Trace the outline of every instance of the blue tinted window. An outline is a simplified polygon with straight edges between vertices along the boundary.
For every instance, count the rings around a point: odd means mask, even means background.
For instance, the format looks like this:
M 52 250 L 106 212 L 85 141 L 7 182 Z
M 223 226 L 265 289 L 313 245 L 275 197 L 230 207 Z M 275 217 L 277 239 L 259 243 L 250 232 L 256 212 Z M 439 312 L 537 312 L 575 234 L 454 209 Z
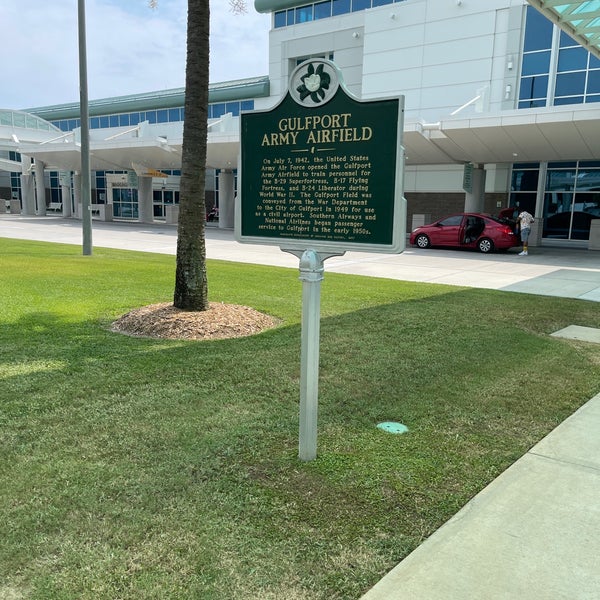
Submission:
M 156 111 L 147 111 L 146 114 L 146 120 L 153 124 L 157 122 L 157 116 Z
M 217 104 L 212 105 L 212 117 L 214 118 L 218 118 L 224 115 L 225 113 L 225 104 L 221 103 Z
M 589 61 L 589 68 L 591 69 L 600 68 L 600 59 L 598 58 L 594 55 L 590 54 Z
M 71 119 L 68 121 L 69 129 L 70 131 L 80 126 L 80 122 L 79 119 Z
M 598 71 L 589 71 L 588 74 L 587 90 L 586 90 L 588 94 L 593 94 L 600 93 L 600 70 Z
M 522 76 L 534 75 L 537 74 L 544 74 L 549 72 L 551 51 L 544 51 L 542 52 L 538 52 L 526 54 L 523 57 Z
M 100 121 L 98 117 L 94 117 L 90 118 L 90 128 L 93 129 L 98 129 L 100 126 Z
M 558 72 L 570 71 L 586 69 L 588 60 L 588 52 L 581 47 L 577 47 L 573 48 L 563 49 L 559 51 L 558 68 Z
M 282 11 L 275 12 L 274 17 L 274 28 L 278 28 L 287 26 L 286 15 L 286 10 Z
M 576 72 L 574 73 L 566 73 L 558 74 L 556 79 L 555 96 L 561 96 L 584 94 L 586 72 Z
M 593 103 L 600 102 L 600 95 L 593 95 L 591 96 L 587 96 L 586 101 L 588 103 Z
M 296 8 L 295 17 L 295 23 L 301 23 L 308 22 L 313 20 L 313 5 L 309 5 Z
M 131 113 L 130 116 L 130 124 L 133 125 L 137 125 L 140 121 L 140 114 L 138 113 Z
M 178 108 L 173 108 L 168 110 L 168 116 L 169 122 L 177 122 L 181 120 L 180 117 L 180 109 Z
M 527 12 L 524 45 L 524 51 L 540 50 L 551 48 L 553 27 L 552 23 L 533 7 L 527 6 Z
M 519 99 L 536 98 L 541 98 L 547 96 L 548 79 L 548 75 L 542 75 L 540 76 L 522 78 L 520 88 Z
M 123 114 L 119 115 L 119 125 L 122 126 L 129 126 L 130 122 L 129 121 L 129 114 Z
M 579 44 L 569 35 L 565 32 L 561 30 L 560 35 L 560 47 L 562 48 L 572 46 L 578 46 Z
M 119 122 L 118 117 L 118 115 L 110 115 L 109 118 L 109 126 L 112 127 L 117 127 Z
M 333 16 L 342 14 L 349 13 L 351 9 L 351 4 L 350 0 L 333 0 L 332 7 L 332 12 Z
M 226 104 L 226 112 L 228 113 L 232 113 L 233 116 L 239 116 L 240 105 L 239 102 L 231 102 Z
M 546 103 L 546 99 L 541 99 L 537 100 L 531 100 L 521 101 L 517 104 L 519 109 L 534 108 L 545 107 Z
M 583 104 L 584 100 L 583 96 L 570 96 L 566 97 L 562 97 L 554 99 L 554 105 L 557 106 L 561 105 L 578 104 Z
M 252 100 L 245 100 L 240 103 L 241 105 L 241 110 L 253 110 L 254 108 L 254 101 Z
M 393 3 L 394 0 L 373 0 L 372 2 L 372 6 L 375 7 L 389 4 Z
M 371 7 L 371 0 L 352 0 L 352 10 L 353 12 L 357 11 L 364 10 Z
M 101 116 L 100 119 L 100 128 L 108 128 L 109 126 L 109 120 L 108 116 Z
M 314 16 L 315 20 L 318 19 L 327 18 L 331 16 L 331 0 L 327 0 L 329 1 L 315 3 L 314 8 Z
M 168 122 L 168 111 L 165 109 L 161 109 L 156 111 L 157 117 L 157 122 L 159 123 L 163 123 Z

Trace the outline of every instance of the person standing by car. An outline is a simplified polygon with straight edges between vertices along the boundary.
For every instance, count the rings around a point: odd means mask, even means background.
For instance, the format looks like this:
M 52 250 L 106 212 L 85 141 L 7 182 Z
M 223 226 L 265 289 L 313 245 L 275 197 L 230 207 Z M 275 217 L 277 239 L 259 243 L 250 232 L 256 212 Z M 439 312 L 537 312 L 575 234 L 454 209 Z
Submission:
M 519 254 L 519 256 L 528 256 L 528 241 L 531 230 L 531 225 L 534 221 L 534 217 L 530 213 L 526 211 L 522 211 L 517 218 L 517 223 L 519 227 L 521 240 L 523 247 L 522 251 Z

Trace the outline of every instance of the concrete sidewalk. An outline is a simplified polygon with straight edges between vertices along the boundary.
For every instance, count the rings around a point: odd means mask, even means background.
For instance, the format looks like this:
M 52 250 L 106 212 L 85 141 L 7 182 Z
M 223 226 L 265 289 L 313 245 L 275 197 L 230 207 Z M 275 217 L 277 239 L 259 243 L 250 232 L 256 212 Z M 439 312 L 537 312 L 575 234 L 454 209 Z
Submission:
M 365 600 L 600 600 L 600 393 L 575 413 L 490 484 L 362 597 Z M 529 257 L 517 257 L 518 249 L 504 254 L 483 255 L 472 252 L 408 249 L 400 255 L 353 253 L 326 261 L 325 271 L 434 283 L 576 298 L 600 303 L 600 252 L 543 247 L 531 249 Z M 93 246 L 175 254 L 177 233 L 173 226 L 93 222 Z M 81 223 L 71 219 L 0 215 L 0 237 L 82 244 Z M 207 229 L 207 252 L 208 258 L 298 268 L 298 259 L 272 246 L 238 244 L 229 230 Z M 600 330 L 573 325 L 554 335 L 600 344 Z

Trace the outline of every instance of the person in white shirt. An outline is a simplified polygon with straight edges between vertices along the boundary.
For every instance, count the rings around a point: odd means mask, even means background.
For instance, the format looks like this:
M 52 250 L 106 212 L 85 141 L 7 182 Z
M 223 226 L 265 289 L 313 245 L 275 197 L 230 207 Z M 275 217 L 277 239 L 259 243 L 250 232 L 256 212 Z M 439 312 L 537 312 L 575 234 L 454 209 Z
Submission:
M 519 254 L 519 256 L 528 256 L 528 242 L 529 236 L 531 229 L 531 225 L 534 221 L 534 217 L 526 211 L 522 211 L 517 218 L 517 222 L 519 226 L 520 230 L 521 241 L 523 245 L 523 249 Z

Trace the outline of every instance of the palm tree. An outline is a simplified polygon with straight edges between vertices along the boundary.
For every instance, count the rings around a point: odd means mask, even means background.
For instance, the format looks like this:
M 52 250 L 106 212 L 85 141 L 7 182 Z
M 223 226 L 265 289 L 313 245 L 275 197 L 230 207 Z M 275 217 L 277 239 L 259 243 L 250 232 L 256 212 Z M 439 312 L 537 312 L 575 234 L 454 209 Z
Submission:
M 174 301 L 174 307 L 186 310 L 200 311 L 208 309 L 208 287 L 206 271 L 205 222 L 205 170 L 207 150 L 208 91 L 209 73 L 209 39 L 210 19 L 209 0 L 188 0 L 186 73 L 185 90 L 185 117 L 183 134 L 181 175 Z
M 208 285 L 206 271 L 205 220 L 205 171 L 207 148 L 210 13 L 208 0 L 188 0 L 186 76 L 185 89 L 185 118 L 183 135 L 180 195 L 174 300 L 174 306 L 183 310 L 200 311 L 208 309 Z M 245 0 L 230 0 L 230 10 L 235 13 L 246 12 Z M 157 0 L 150 0 L 150 6 L 154 8 Z

